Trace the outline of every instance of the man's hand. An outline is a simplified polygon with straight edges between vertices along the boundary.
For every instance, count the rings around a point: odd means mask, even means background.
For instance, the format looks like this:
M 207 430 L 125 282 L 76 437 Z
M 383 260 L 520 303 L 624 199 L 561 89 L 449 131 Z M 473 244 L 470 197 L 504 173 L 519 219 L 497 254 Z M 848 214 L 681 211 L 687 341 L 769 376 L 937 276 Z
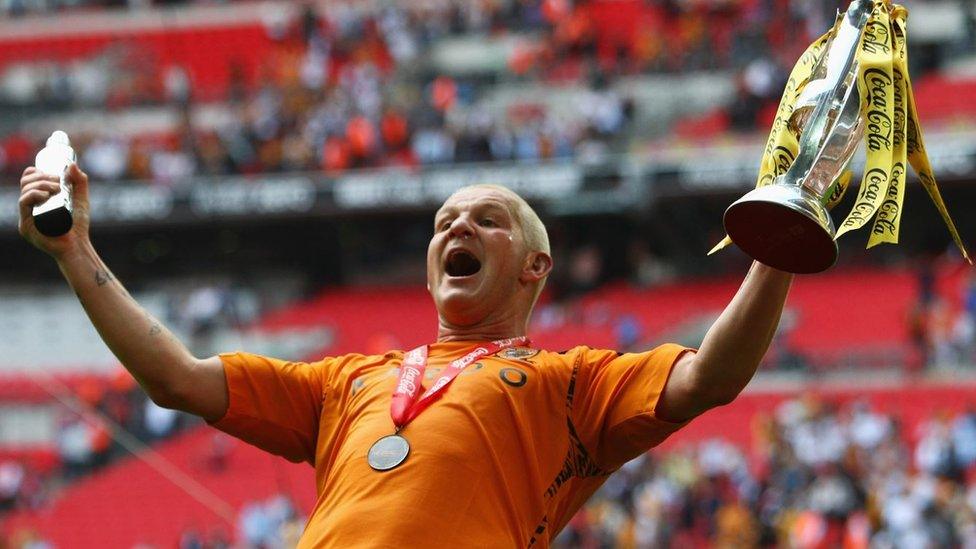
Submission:
M 81 248 L 89 240 L 89 211 L 88 176 L 78 168 L 77 164 L 71 164 L 66 173 L 66 179 L 72 188 L 73 222 L 71 230 L 63 236 L 49 237 L 40 233 L 35 226 L 32 214 L 32 208 L 41 204 L 60 192 L 59 177 L 46 174 L 31 166 L 25 170 L 20 181 L 21 193 L 19 201 L 19 232 L 29 242 L 39 249 L 59 260 L 67 253 Z

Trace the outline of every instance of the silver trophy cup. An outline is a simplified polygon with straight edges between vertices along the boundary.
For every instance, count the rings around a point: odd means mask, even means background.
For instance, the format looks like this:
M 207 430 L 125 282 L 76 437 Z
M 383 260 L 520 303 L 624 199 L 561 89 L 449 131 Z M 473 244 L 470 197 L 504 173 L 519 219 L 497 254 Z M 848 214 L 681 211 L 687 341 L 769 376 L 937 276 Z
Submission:
M 838 251 L 835 239 L 836 231 L 826 205 L 838 177 L 849 164 L 863 136 L 863 120 L 860 114 L 860 98 L 856 83 L 857 67 L 855 53 L 873 8 L 872 0 L 855 0 L 850 6 L 801 93 L 788 123 L 790 130 L 800 135 L 798 155 L 785 174 L 775 178 L 771 184 L 751 191 L 731 205 L 725 212 L 724 223 L 728 235 L 737 246 L 756 260 L 778 269 L 794 273 L 813 273 L 823 271 L 835 263 Z

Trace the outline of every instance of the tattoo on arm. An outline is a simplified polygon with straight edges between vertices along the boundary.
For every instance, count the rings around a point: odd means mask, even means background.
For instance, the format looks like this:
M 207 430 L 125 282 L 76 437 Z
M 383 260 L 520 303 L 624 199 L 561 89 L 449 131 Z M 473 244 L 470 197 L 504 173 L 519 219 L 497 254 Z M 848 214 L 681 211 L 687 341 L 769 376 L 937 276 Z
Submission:
M 151 323 L 148 333 L 151 336 L 156 336 L 162 332 L 162 327 L 160 323 L 148 312 L 144 311 L 145 319 Z
M 106 269 L 96 269 L 95 274 L 95 281 L 98 286 L 104 286 L 108 282 L 114 279 L 110 272 Z

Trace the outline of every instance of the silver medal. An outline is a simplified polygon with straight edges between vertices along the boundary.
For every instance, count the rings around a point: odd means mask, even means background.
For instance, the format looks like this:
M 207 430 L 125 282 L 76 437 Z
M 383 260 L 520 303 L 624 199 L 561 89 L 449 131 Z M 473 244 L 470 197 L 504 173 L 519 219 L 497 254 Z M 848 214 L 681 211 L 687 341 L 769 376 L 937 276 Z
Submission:
M 407 440 L 403 437 L 397 434 L 391 434 L 383 437 L 377 440 L 370 448 L 367 455 L 368 464 L 375 470 L 380 471 L 386 471 L 394 468 L 400 465 L 407 457 L 410 450 L 410 446 Z

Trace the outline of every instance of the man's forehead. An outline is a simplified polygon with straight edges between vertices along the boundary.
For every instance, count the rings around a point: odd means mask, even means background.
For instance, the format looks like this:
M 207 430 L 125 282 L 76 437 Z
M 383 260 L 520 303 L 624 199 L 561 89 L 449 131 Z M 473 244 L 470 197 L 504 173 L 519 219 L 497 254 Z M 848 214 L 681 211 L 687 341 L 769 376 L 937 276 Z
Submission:
M 513 208 L 513 201 L 511 196 L 501 190 L 489 188 L 475 188 L 462 189 L 450 196 L 444 203 L 438 211 L 440 213 L 449 209 L 485 205 L 497 205 L 511 212 Z

